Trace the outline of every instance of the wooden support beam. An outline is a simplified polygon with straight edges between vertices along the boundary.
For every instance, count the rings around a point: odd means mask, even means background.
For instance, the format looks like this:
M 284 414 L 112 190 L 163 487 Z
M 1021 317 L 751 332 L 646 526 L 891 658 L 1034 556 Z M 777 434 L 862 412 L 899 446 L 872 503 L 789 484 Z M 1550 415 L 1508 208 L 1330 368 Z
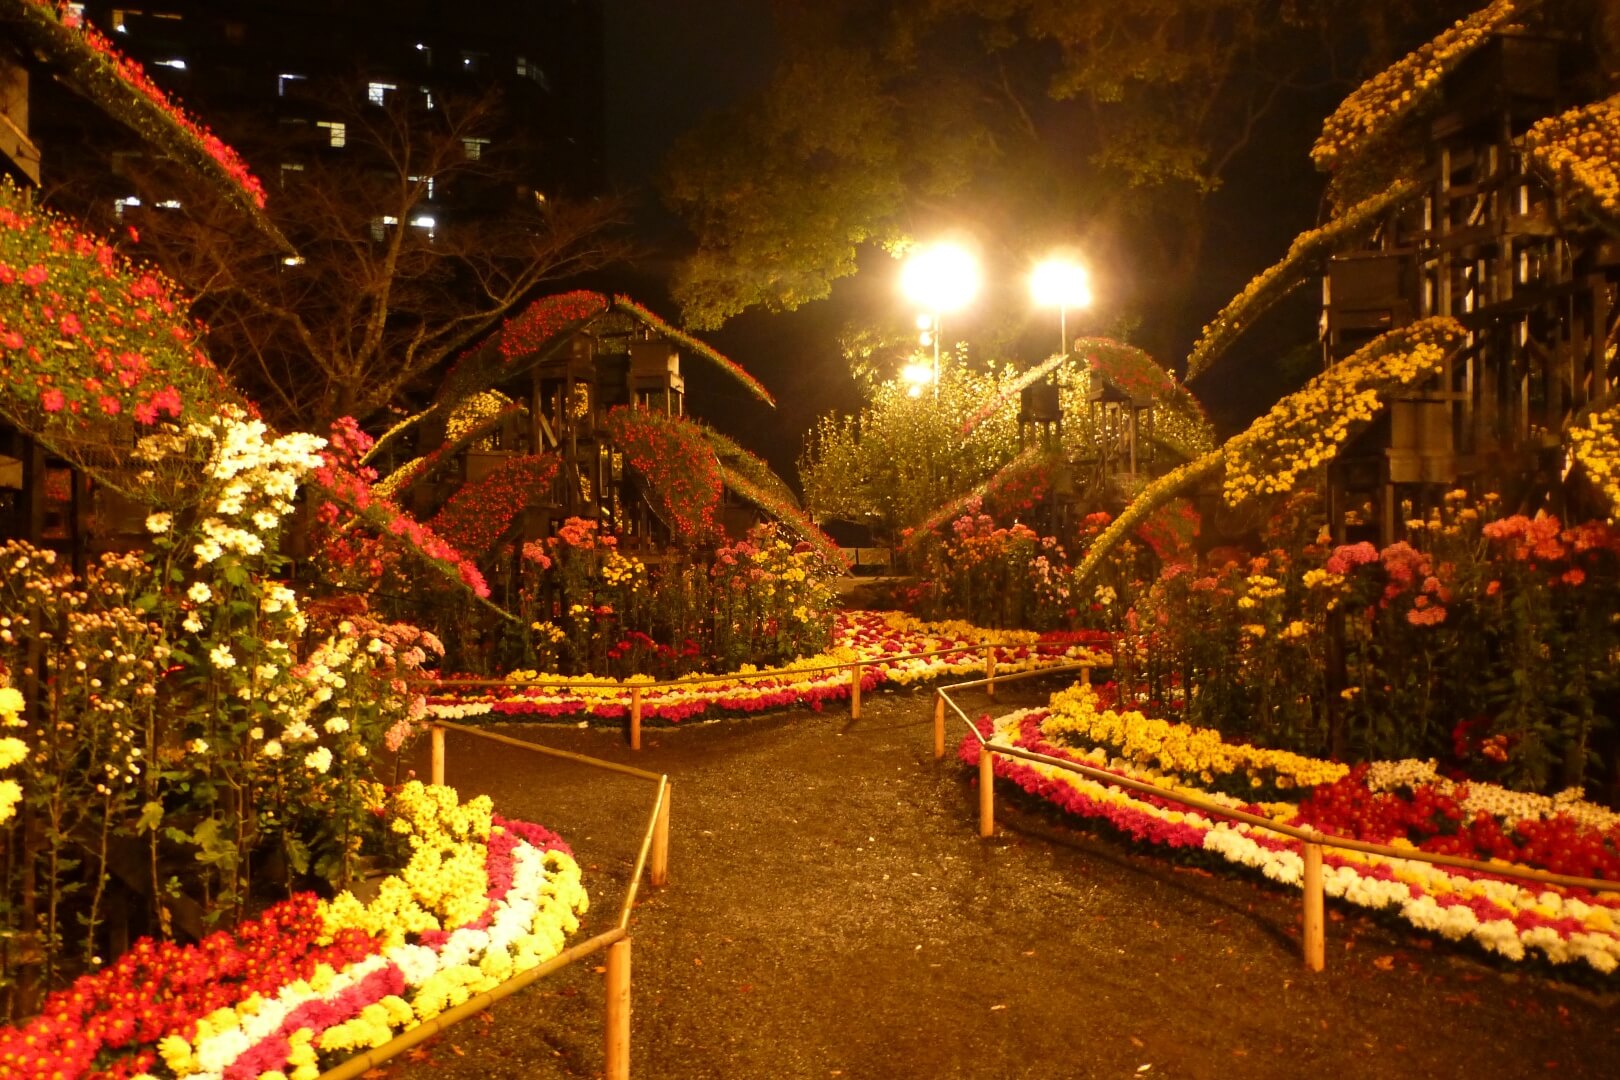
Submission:
M 1303 845 L 1304 868 L 1303 874 L 1304 910 L 1303 943 L 1305 965 L 1312 972 L 1321 972 L 1325 965 L 1325 946 L 1324 903 L 1322 877 L 1322 848 L 1320 844 L 1308 843 Z
M 630 1072 L 631 952 L 631 939 L 624 938 L 609 947 L 606 968 L 604 1040 L 605 1080 L 629 1080 Z
M 861 665 L 857 663 L 851 666 L 850 671 L 851 678 L 850 709 L 851 719 L 859 719 L 861 708 Z
M 431 750 L 431 761 L 430 774 L 432 785 L 443 785 L 445 772 L 445 730 L 441 727 L 433 724 L 430 728 Z
M 650 883 L 656 887 L 665 887 L 668 882 L 669 839 L 670 821 L 670 802 L 672 785 L 666 781 L 654 829 L 653 841 L 650 856 Z
M 633 686 L 631 692 L 631 699 L 629 720 L 631 749 L 639 751 L 641 747 L 642 697 L 642 689 L 638 686 Z
M 980 837 L 987 838 L 994 836 L 994 815 L 993 786 L 994 782 L 993 763 L 993 755 L 988 746 L 981 744 L 979 754 L 979 781 Z
M 943 759 L 945 752 L 946 703 L 943 693 L 936 691 L 935 698 L 934 723 L 934 755 L 937 760 Z

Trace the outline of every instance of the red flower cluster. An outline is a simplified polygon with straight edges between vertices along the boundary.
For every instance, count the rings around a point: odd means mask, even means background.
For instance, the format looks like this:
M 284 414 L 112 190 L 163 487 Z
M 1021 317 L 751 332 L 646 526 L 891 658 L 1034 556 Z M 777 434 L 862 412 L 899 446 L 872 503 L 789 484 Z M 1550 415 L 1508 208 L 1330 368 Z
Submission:
M 719 530 L 713 516 L 722 496 L 723 482 L 717 457 L 696 426 L 687 421 L 653 410 L 622 406 L 609 410 L 603 424 L 613 443 L 624 453 L 630 466 L 647 482 L 650 503 L 680 543 L 701 544 L 713 538 Z
M 327 946 L 315 945 L 324 930 L 313 894 L 299 894 L 230 932 L 220 931 L 189 947 L 143 938 L 115 963 L 97 974 L 84 976 L 47 999 L 39 1016 L 23 1027 L 0 1030 L 0 1071 L 17 1076 L 79 1076 L 90 1072 L 100 1055 L 123 1050 L 132 1054 L 113 1065 L 96 1069 L 97 1075 L 128 1076 L 147 1071 L 155 1062 L 149 1047 L 170 1033 L 185 1033 L 198 1018 L 256 992 L 268 995 L 292 980 L 309 977 L 320 962 L 340 969 L 374 952 L 374 942 L 358 931 L 344 931 Z
M 499 336 L 498 348 L 505 362 L 536 353 L 563 334 L 608 311 L 608 300 L 601 294 L 584 290 L 578 290 L 539 299 L 530 304 L 521 314 L 505 323 Z
M 1333 784 L 1319 786 L 1302 802 L 1296 823 L 1381 844 L 1397 838 L 1409 840 L 1425 851 L 1483 860 L 1494 858 L 1568 875 L 1611 879 L 1620 878 L 1620 828 L 1601 830 L 1581 825 L 1563 813 L 1542 819 L 1522 819 L 1505 829 L 1502 821 L 1482 809 L 1470 814 L 1462 804 L 1467 788 L 1449 794 L 1431 785 L 1421 785 L 1407 793 L 1370 791 L 1366 782 L 1368 768 L 1364 763 Z
M 327 457 L 324 465 L 311 473 L 309 481 L 312 488 L 324 494 L 326 501 L 317 511 L 317 520 L 329 527 L 341 517 L 340 507 L 357 516 L 383 536 L 395 538 L 413 552 L 443 566 L 449 576 L 455 577 L 480 597 L 489 597 L 489 587 L 479 570 L 452 546 L 388 500 L 375 493 L 363 477 L 339 465 L 332 455 Z M 331 530 L 333 537 L 340 530 Z
M 105 36 L 71 12 L 68 3 L 54 4 L 47 0 L 32 0 L 35 7 L 56 14 L 59 10 L 61 25 L 79 32 L 83 41 L 96 56 L 106 72 L 158 109 L 235 183 L 239 186 L 257 208 L 263 209 L 266 201 L 263 185 L 251 172 L 238 153 L 192 117 L 152 80 L 139 63 L 125 55 Z
M 24 407 L 74 417 L 80 426 L 127 414 L 143 425 L 153 425 L 161 417 L 183 421 L 207 419 L 224 401 L 241 402 L 197 345 L 203 331 L 185 315 L 189 303 L 174 284 L 152 270 L 136 267 L 103 240 L 90 237 L 59 216 L 29 206 L 22 193 L 10 184 L 0 184 L 0 392 Z
M 554 453 L 511 457 L 483 480 L 463 485 L 429 523 L 430 527 L 458 550 L 475 559 L 484 557 L 507 530 L 516 516 L 539 497 L 547 494 L 560 466 L 560 460 Z

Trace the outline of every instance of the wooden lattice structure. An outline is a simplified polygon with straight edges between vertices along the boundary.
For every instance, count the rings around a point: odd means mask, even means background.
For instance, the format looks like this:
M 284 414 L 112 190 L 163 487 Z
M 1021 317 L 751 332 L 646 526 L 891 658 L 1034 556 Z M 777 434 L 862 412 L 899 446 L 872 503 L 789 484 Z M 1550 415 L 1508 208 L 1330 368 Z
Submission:
M 1468 329 L 1468 344 L 1435 380 L 1397 399 L 1367 432 L 1348 447 L 1332 468 L 1332 517 L 1343 535 L 1345 512 L 1371 502 L 1365 538 L 1391 543 L 1399 528 L 1405 502 L 1417 515 L 1455 484 L 1500 492 L 1521 509 L 1557 508 L 1565 466 L 1562 433 L 1588 404 L 1608 393 L 1614 380 L 1609 354 L 1617 326 L 1620 247 L 1613 232 L 1586 210 L 1564 181 L 1533 169 L 1522 137 L 1536 121 L 1580 104 L 1594 82 L 1581 40 L 1563 36 L 1497 31 L 1441 82 L 1427 125 L 1418 197 L 1385 218 L 1367 247 L 1331 258 L 1325 274 L 1322 341 L 1328 365 L 1387 330 L 1436 314 L 1453 316 Z

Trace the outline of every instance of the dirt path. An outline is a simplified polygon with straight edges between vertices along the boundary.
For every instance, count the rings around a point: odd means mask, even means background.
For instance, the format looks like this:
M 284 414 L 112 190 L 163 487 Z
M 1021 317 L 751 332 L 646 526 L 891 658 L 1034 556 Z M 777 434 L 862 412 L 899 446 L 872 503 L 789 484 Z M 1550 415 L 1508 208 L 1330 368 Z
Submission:
M 673 781 L 671 887 L 647 892 L 633 919 L 633 1077 L 704 1078 L 1334 1077 L 1611 1078 L 1620 1065 L 1620 992 L 1594 993 L 1492 968 L 1470 955 L 1355 915 L 1331 912 L 1326 973 L 1309 976 L 1298 959 L 1299 894 L 1181 866 L 1081 830 L 998 788 L 998 837 L 979 840 L 970 769 L 932 761 L 930 697 L 923 692 L 869 697 L 859 723 L 840 712 L 790 714 L 647 732 L 646 749 L 634 756 L 610 730 L 508 726 L 502 732 L 670 773 Z M 652 795 L 647 785 L 452 734 L 446 780 L 468 794 L 491 793 L 502 812 L 553 826 L 576 848 L 596 905 L 584 929 L 597 933 L 614 921 Z M 576 964 L 369 1076 L 448 1079 L 495 1077 L 586 1078 L 601 1075 L 601 974 Z M 1004 694 L 998 708 L 1044 700 L 1045 692 L 1022 688 L 1022 699 Z

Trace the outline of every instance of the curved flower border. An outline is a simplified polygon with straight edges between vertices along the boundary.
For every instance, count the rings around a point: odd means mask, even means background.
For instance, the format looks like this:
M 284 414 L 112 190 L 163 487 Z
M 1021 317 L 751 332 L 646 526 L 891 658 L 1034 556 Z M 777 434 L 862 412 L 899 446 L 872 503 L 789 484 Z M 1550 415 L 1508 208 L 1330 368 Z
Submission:
M 1553 963 L 1584 962 L 1603 974 L 1620 968 L 1620 897 L 1610 894 L 1580 896 L 1576 890 L 1537 889 L 1526 884 L 1438 866 L 1330 849 L 1323 854 L 1323 884 L 1326 894 L 1374 910 L 1393 909 L 1419 929 L 1436 932 L 1453 941 L 1466 939 L 1516 962 L 1536 952 Z M 1166 799 L 1138 795 L 1053 766 L 995 756 L 994 772 L 1028 792 L 1078 816 L 1102 819 L 1132 839 L 1173 848 L 1204 850 L 1293 888 L 1302 885 L 1303 863 L 1299 842 L 1242 823 L 1218 822 Z M 1142 773 L 1122 761 L 1109 762 L 1101 749 L 1084 753 L 1049 741 L 1041 729 L 1049 711 L 1029 708 L 980 723 L 980 730 L 991 742 L 1072 760 L 1169 789 L 1178 785 L 1154 773 Z M 1279 818 L 1278 808 L 1245 803 L 1234 798 L 1189 789 L 1189 793 L 1253 813 Z M 969 734 L 958 749 L 964 763 L 977 763 L 978 741 Z
M 861 679 L 863 693 L 888 685 L 903 686 L 949 677 L 982 674 L 986 643 L 997 646 L 997 671 L 1003 674 L 1085 662 L 1100 666 L 1111 666 L 1111 635 L 1101 632 L 1036 633 L 1011 631 L 990 633 L 962 622 L 923 622 L 897 612 L 848 612 L 839 614 L 829 652 L 769 670 L 768 677 L 709 682 L 694 682 L 704 676 L 689 676 L 673 685 L 653 686 L 650 675 L 616 682 L 590 676 L 552 677 L 533 671 L 515 671 L 511 677 L 535 685 L 430 694 L 427 713 L 441 719 L 598 718 L 617 721 L 630 713 L 630 690 L 642 686 L 642 717 L 676 723 L 713 714 L 748 714 L 770 709 L 804 706 L 814 709 L 849 698 L 851 678 L 846 668 L 816 669 L 907 654 L 959 648 L 962 654 L 898 660 L 864 666 Z M 746 664 L 738 674 L 760 671 Z
M 658 334 L 718 366 L 740 382 L 755 396 L 774 408 L 777 402 L 759 381 L 741 366 L 698 339 L 676 328 L 627 296 L 617 295 L 613 300 L 614 308 L 633 317 Z
M 279 1075 L 289 1080 L 315 1080 L 322 1065 L 375 1046 L 558 954 L 589 904 L 579 868 L 567 846 L 541 826 L 501 819 L 484 796 L 461 804 L 453 790 L 412 781 L 389 798 L 390 828 L 411 845 L 410 862 L 399 875 L 386 879 L 368 904 L 345 892 L 330 902 L 302 893 L 229 932 L 219 932 L 189 947 L 143 940 L 108 968 L 48 997 L 41 1015 L 20 1028 L 0 1029 L 0 1066 L 23 1075 L 74 1077 L 94 1075 L 148 1078 L 159 1069 L 175 1077 L 219 1080 Z

